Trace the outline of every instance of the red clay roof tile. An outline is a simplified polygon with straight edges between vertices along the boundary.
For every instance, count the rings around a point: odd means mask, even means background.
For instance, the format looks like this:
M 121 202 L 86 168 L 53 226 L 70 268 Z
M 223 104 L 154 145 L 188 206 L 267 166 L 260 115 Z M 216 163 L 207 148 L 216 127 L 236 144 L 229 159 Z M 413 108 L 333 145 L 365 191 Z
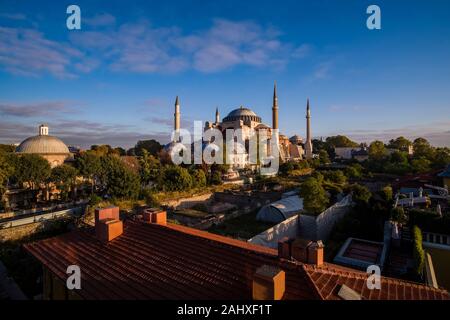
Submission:
M 348 268 L 326 263 L 320 267 L 311 266 L 278 258 L 276 250 L 182 226 L 170 224 L 164 226 L 133 221 L 125 221 L 123 234 L 106 245 L 97 240 L 92 230 L 75 231 L 67 234 L 26 245 L 25 248 L 47 268 L 59 278 L 65 280 L 67 266 L 75 264 L 81 267 L 82 288 L 79 293 L 83 298 L 90 299 L 252 299 L 252 280 L 256 269 L 262 265 L 277 265 L 286 272 L 286 291 L 283 299 L 340 299 L 337 295 L 339 287 L 344 284 L 362 295 L 362 299 L 411 299 L 428 298 L 449 299 L 448 292 L 399 280 L 382 278 L 382 290 L 368 290 L 365 284 L 367 274 Z

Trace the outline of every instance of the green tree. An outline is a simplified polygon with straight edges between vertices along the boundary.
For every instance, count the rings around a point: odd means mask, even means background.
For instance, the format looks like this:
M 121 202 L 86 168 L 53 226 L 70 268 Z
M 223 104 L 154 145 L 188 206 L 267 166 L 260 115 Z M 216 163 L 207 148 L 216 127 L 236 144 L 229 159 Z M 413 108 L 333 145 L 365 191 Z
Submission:
M 408 158 L 406 153 L 401 151 L 396 151 L 391 154 L 390 159 L 389 161 L 394 164 L 407 164 L 408 162 Z
M 10 178 L 13 174 L 14 172 L 14 168 L 7 154 L 1 151 L 0 152 L 0 205 L 1 207 L 2 203 L 3 196 L 6 191 L 8 182 Z
M 15 150 L 15 146 L 7 144 L 0 144 L 0 154 L 1 152 L 8 153 L 13 153 Z
M 63 165 L 55 167 L 51 170 L 51 174 L 50 179 L 56 186 L 60 192 L 61 198 L 64 200 L 68 200 L 69 192 L 74 189 L 78 172 L 77 169 L 69 165 L 63 164 Z
M 412 144 L 412 142 L 404 137 L 402 136 L 400 136 L 395 139 L 391 139 L 389 142 L 388 147 L 389 148 L 397 149 L 404 152 L 407 152 Z
M 431 162 L 427 159 L 423 157 L 422 158 L 414 159 L 412 160 L 411 165 L 414 172 L 419 173 L 424 173 L 429 171 L 430 169 Z
M 324 211 L 329 201 L 328 197 L 325 190 L 319 182 L 315 178 L 311 177 L 301 184 L 300 191 L 300 195 L 303 199 L 304 209 L 308 212 L 314 214 L 318 214 Z
M 442 148 L 438 148 L 436 149 L 434 158 L 432 160 L 432 166 L 435 168 L 444 168 L 448 165 L 450 164 L 450 148 L 446 147 Z
M 50 165 L 47 160 L 40 156 L 36 154 L 22 154 L 18 159 L 17 163 L 17 167 L 15 171 L 15 175 L 17 180 L 20 184 L 27 184 L 29 188 L 36 189 L 42 184 L 46 183 L 51 173 L 51 169 Z
M 329 156 L 328 152 L 325 150 L 321 150 L 319 151 L 319 155 L 320 163 L 323 164 L 329 164 L 331 162 Z
M 198 188 L 201 187 L 205 187 L 207 183 L 207 181 L 206 176 L 204 171 L 200 169 L 194 169 L 191 173 L 192 180 L 193 186 Z
M 160 182 L 162 186 L 164 191 L 175 191 L 188 190 L 192 188 L 192 178 L 188 170 L 179 166 L 173 165 L 169 165 L 164 168 L 161 176 L 162 178 Z
M 280 166 L 279 167 L 279 171 L 280 175 L 286 176 L 289 175 L 290 172 L 294 170 L 294 163 L 291 161 L 287 161 L 285 162 L 281 162 Z
M 144 185 L 148 185 L 152 181 L 156 181 L 160 173 L 161 168 L 161 164 L 159 160 L 152 155 L 145 149 L 142 150 L 142 155 L 139 159 L 139 163 L 140 167 L 139 171 L 141 179 L 141 181 Z
M 75 165 L 79 172 L 84 178 L 89 179 L 91 186 L 91 194 L 93 194 L 96 179 L 98 179 L 101 169 L 101 164 L 100 157 L 94 152 L 87 151 L 82 153 L 76 157 Z
M 392 208 L 390 214 L 390 218 L 393 222 L 394 221 L 402 223 L 406 222 L 406 215 L 403 208 L 401 207 L 394 207 L 396 208 Z
M 347 179 L 347 178 L 341 170 L 337 170 L 333 171 L 323 171 L 325 180 L 327 180 L 331 182 L 339 184 L 343 184 L 346 183 Z
M 330 146 L 334 148 L 335 147 L 357 147 L 360 145 L 359 144 L 349 139 L 348 137 L 340 135 L 336 135 L 338 136 L 331 136 L 326 138 L 326 143 Z
M 92 151 L 98 156 L 104 156 L 114 153 L 112 147 L 109 145 L 92 145 L 91 147 L 91 151 Z
M 118 147 L 114 148 L 115 152 L 120 156 L 125 156 L 127 153 L 125 149 L 121 147 Z
M 356 163 L 350 165 L 345 168 L 345 175 L 349 177 L 350 178 L 357 179 L 362 177 L 363 173 L 363 168 L 360 164 Z
M 220 171 L 212 171 L 211 177 L 210 179 L 210 183 L 213 185 L 218 185 L 222 184 L 222 175 Z
M 128 168 L 126 166 L 118 157 L 110 155 L 101 158 L 101 178 L 106 194 L 114 198 L 123 198 L 134 199 L 138 197 L 140 188 L 140 180 L 138 175 Z
M 368 204 L 369 201 L 372 196 L 372 195 L 368 188 L 359 184 L 354 184 L 350 186 L 350 190 L 352 194 L 352 199 L 355 203 L 360 204 Z
M 425 139 L 420 137 L 420 138 L 415 139 L 413 143 L 414 153 L 414 157 L 417 158 L 421 158 L 432 159 L 434 155 L 434 149 L 429 142 Z
M 385 158 L 386 154 L 386 150 L 383 142 L 376 140 L 371 143 L 369 147 L 369 157 L 370 159 L 375 161 L 379 161 Z
M 143 155 L 143 150 L 145 150 L 152 155 L 156 157 L 161 149 L 162 149 L 162 145 L 157 141 L 153 139 L 149 140 L 142 140 L 138 141 L 134 149 L 136 155 L 141 156 Z

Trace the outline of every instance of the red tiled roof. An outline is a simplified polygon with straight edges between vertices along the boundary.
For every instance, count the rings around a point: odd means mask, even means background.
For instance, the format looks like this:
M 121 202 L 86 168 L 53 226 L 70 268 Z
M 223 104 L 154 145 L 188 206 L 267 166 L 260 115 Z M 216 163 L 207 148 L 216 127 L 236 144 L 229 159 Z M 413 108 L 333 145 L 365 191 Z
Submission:
M 97 240 L 93 231 L 75 231 L 67 234 L 26 245 L 26 249 L 54 274 L 65 281 L 67 266 L 75 264 L 81 267 L 82 289 L 77 292 L 85 299 L 252 299 L 252 280 L 256 269 L 262 265 L 277 265 L 286 272 L 286 291 L 283 299 L 338 299 L 337 292 L 341 284 L 345 284 L 362 295 L 366 299 L 411 298 L 448 299 L 448 292 L 420 285 L 392 279 L 383 278 L 381 293 L 371 292 L 364 285 L 367 274 L 331 264 L 315 267 L 278 258 L 276 250 L 182 226 L 169 224 L 164 226 L 131 221 L 125 221 L 123 235 L 106 244 Z

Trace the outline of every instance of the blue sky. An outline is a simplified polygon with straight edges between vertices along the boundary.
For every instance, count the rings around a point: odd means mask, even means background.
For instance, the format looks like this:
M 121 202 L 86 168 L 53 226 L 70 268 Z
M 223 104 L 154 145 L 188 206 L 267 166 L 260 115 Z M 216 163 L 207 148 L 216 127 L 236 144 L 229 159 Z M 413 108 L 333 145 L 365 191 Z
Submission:
M 412 138 L 424 136 L 436 145 L 450 145 L 450 42 L 450 1 L 260 1 L 9 1 L 1 0 L 0 11 L 0 143 L 14 143 L 36 133 L 38 123 L 45 122 L 50 125 L 50 133 L 59 136 L 67 143 L 85 147 L 102 143 L 130 147 L 139 139 L 155 138 L 163 142 L 169 141 L 175 95 L 180 96 L 183 127 L 191 127 L 194 120 L 212 120 L 217 106 L 223 117 L 231 110 L 242 105 L 250 107 L 270 126 L 273 82 L 278 82 L 281 133 L 305 135 L 305 105 L 307 97 L 311 99 L 313 135 L 317 137 L 344 133 L 357 141 L 386 140 L 402 135 Z M 366 7 L 375 3 L 381 7 L 382 30 L 366 29 Z M 81 30 L 66 29 L 66 8 L 71 3 L 81 7 Z

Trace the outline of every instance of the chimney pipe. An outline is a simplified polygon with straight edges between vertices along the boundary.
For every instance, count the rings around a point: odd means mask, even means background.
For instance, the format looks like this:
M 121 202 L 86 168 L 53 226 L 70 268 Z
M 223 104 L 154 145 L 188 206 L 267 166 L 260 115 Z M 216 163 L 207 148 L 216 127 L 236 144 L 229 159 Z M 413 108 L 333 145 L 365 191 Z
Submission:
M 120 219 L 119 214 L 119 207 L 112 206 L 105 208 L 99 208 L 95 209 L 95 228 L 97 239 L 105 243 L 106 243 L 120 236 L 123 232 L 123 223 Z
M 160 210 L 158 209 L 152 208 L 150 209 L 145 209 L 143 213 L 143 221 L 147 223 L 157 224 L 162 225 L 166 225 L 167 223 L 167 215 L 166 211 Z
M 254 300 L 281 300 L 284 294 L 285 290 L 285 272 L 279 268 L 274 266 L 264 265 L 257 269 L 254 275 L 252 289 L 252 295 Z
M 308 263 L 308 247 L 311 243 L 311 241 L 310 240 L 302 239 L 297 239 L 292 242 L 291 248 L 291 252 L 292 258 L 293 258 L 298 261 L 304 263 Z
M 308 248 L 308 263 L 318 266 L 319 266 L 323 265 L 324 247 L 324 246 L 321 240 L 319 240 L 311 243 Z
M 290 260 L 291 258 L 291 242 L 289 238 L 287 237 L 283 237 L 278 243 L 278 257 L 284 259 Z
M 297 239 L 293 241 L 286 237 L 283 237 L 278 243 L 278 257 L 282 259 L 293 259 L 299 262 L 303 263 L 312 264 L 318 266 L 323 265 L 324 261 L 324 246 L 321 240 L 315 241 L 308 240 L 304 239 Z

